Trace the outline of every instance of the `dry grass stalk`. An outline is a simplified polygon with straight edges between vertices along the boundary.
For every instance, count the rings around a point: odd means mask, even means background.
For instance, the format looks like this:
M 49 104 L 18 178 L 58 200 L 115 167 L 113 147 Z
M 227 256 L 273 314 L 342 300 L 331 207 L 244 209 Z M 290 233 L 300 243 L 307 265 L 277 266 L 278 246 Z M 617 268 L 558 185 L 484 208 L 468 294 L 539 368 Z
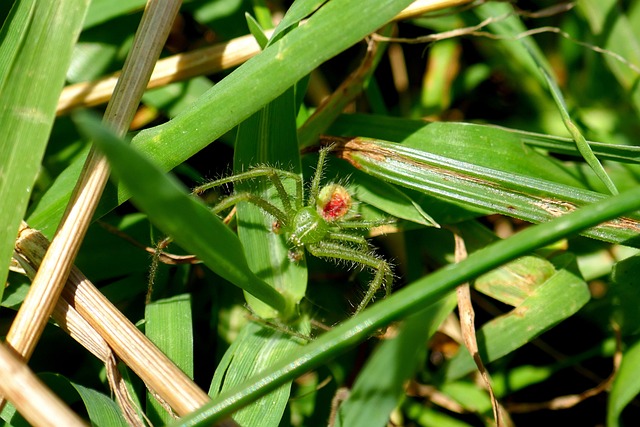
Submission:
M 150 341 L 105 297 L 93 285 L 77 268 L 73 267 L 59 303 L 59 310 L 64 317 L 61 323 L 66 325 L 69 330 L 75 332 L 72 336 L 84 345 L 89 340 L 88 347 L 93 354 L 102 359 L 105 354 L 101 344 L 95 345 L 97 339 L 84 337 L 86 328 L 76 322 L 77 318 L 69 315 L 70 311 L 66 309 L 67 305 L 79 314 L 100 336 L 124 363 L 128 365 L 145 383 L 147 387 L 164 400 L 180 415 L 184 415 L 198 408 L 210 400 L 207 394 L 203 391 Z M 31 265 L 37 267 L 46 249 L 48 242 L 41 233 L 23 224 L 23 229 L 16 243 L 16 252 Z
M 368 40 L 366 53 L 357 69 L 352 72 L 329 97 L 325 98 L 299 131 L 301 144 L 304 146 L 316 142 L 324 128 L 318 126 L 318 122 L 325 124 L 336 118 L 362 91 L 365 81 L 372 73 L 377 50 L 378 50 L 378 44 Z
M 26 360 L 30 358 L 61 293 L 98 202 L 109 175 L 109 170 L 105 158 L 94 150 L 91 150 L 68 206 L 61 224 L 36 274 L 29 291 L 10 328 L 6 338 L 7 344 Z M 150 0 L 144 14 L 131 51 L 125 63 L 122 76 L 115 91 L 114 96 L 105 113 L 104 121 L 111 126 L 117 134 L 122 135 L 126 132 L 144 91 L 153 67 L 168 35 L 172 23 L 181 4 L 179 0 L 166 1 Z M 5 403 L 0 400 L 0 407 Z
M 475 313 L 471 302 L 470 287 L 468 283 L 464 283 L 457 287 L 458 308 L 460 317 L 460 324 L 463 340 L 476 365 L 491 399 L 494 418 L 498 427 L 506 425 L 503 419 L 503 411 L 493 391 L 489 374 L 484 365 L 480 356 L 477 341 L 475 327 Z M 459 234 L 454 233 L 455 245 L 455 261 L 459 262 L 466 258 L 467 254 L 464 241 Z
M 10 397 L 10 401 L 29 423 L 35 426 L 66 426 L 70 427 L 85 426 L 84 422 L 41 382 L 19 357 L 9 348 L 3 344 L 0 344 L 0 385 L 0 393 Z
M 467 412 L 463 406 L 454 399 L 446 394 L 439 391 L 436 387 L 429 385 L 421 384 L 413 380 L 406 385 L 406 392 L 408 396 L 419 397 L 427 399 L 429 402 L 455 413 L 463 414 Z
M 53 319 L 57 322 L 61 329 L 68 333 L 71 337 L 104 363 L 108 383 L 125 418 L 130 426 L 146 426 L 140 417 L 126 386 L 118 369 L 115 355 L 107 343 L 74 308 L 69 305 L 63 298 L 59 298 L 52 315 Z M 31 278 L 35 276 L 38 265 L 31 262 L 37 258 L 41 260 L 46 250 L 46 240 L 40 235 L 33 239 L 26 238 L 27 243 L 22 243 L 25 235 L 35 233 L 23 222 L 16 245 L 13 258 L 22 268 L 24 274 Z M 24 248 L 33 245 L 34 241 L 40 241 L 39 245 L 32 247 L 37 256 L 24 257 L 22 252 Z
M 232 40 L 189 52 L 175 55 L 158 61 L 154 69 L 146 89 L 161 87 L 170 83 L 184 80 L 198 76 L 216 73 L 239 65 L 246 61 L 260 52 L 260 48 L 252 35 L 247 35 Z M 90 82 L 77 83 L 66 87 L 61 94 L 57 110 L 58 115 L 64 114 L 75 108 L 95 106 L 107 102 L 111 97 L 120 73 L 115 73 L 106 77 Z
M 157 88 L 175 82 L 199 76 L 217 73 L 240 65 L 260 52 L 260 47 L 251 34 L 189 52 L 174 55 L 158 61 L 149 80 L 147 89 Z M 67 86 L 61 94 L 57 109 L 57 115 L 65 114 L 75 108 L 96 106 L 107 102 L 111 97 L 119 77 L 121 73 L 115 73 L 91 82 L 83 82 Z M 399 20 L 412 18 L 428 12 L 472 2 L 470 0 L 417 0 L 394 19 Z M 271 34 L 272 30 L 265 33 L 268 38 Z
M 414 18 L 429 12 L 462 5 L 465 4 L 470 3 L 474 0 L 417 0 L 410 5 L 399 14 L 396 16 L 395 20 L 402 20 Z

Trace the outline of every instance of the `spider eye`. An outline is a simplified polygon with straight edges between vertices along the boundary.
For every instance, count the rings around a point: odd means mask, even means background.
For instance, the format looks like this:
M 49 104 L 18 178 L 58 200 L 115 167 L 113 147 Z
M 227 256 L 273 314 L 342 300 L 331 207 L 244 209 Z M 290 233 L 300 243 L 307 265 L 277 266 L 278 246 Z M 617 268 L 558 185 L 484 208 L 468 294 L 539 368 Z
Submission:
M 299 262 L 303 259 L 304 255 L 304 251 L 299 248 L 294 248 L 288 251 L 288 257 L 290 261 L 295 263 Z
M 345 216 L 348 212 L 351 206 L 352 200 L 348 191 L 342 186 L 338 184 L 329 184 L 321 189 L 317 201 L 317 206 L 318 212 L 327 222 L 335 221 Z

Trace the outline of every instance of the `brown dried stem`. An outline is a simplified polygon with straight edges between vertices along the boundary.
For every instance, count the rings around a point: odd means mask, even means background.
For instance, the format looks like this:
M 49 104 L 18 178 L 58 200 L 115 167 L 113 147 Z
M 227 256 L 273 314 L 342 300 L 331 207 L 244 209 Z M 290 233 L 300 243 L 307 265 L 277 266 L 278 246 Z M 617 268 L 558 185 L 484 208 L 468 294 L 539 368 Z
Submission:
M 85 426 L 82 420 L 73 412 L 54 394 L 47 388 L 10 348 L 0 343 L 0 391 L 4 396 L 9 396 L 12 403 L 28 422 L 36 426 L 66 426 L 70 427 Z
M 140 417 L 126 386 L 118 369 L 115 355 L 107 343 L 74 308 L 69 305 L 63 298 L 59 298 L 53 312 L 52 317 L 64 331 L 104 363 L 108 382 L 124 417 L 131 426 L 146 426 Z M 13 259 L 21 265 L 24 274 L 32 278 L 34 277 L 38 266 L 34 257 L 27 258 L 22 251 L 38 241 L 48 243 L 41 235 L 39 239 L 20 239 L 30 233 L 23 222 L 20 232 Z M 41 260 L 47 246 L 37 246 L 33 249 L 38 254 L 37 258 Z
M 260 47 L 252 35 L 246 35 L 221 43 L 168 57 L 157 62 L 147 85 L 147 89 L 157 88 L 174 82 L 181 81 L 198 76 L 207 75 L 230 69 L 243 63 L 260 52 Z M 116 73 L 90 82 L 83 82 L 67 86 L 63 91 L 60 97 L 57 110 L 58 115 L 66 114 L 75 108 L 95 106 L 107 102 L 111 97 L 119 77 L 121 73 Z M 472 0 L 419 0 L 411 4 L 393 20 L 400 20 L 409 19 L 432 11 L 465 4 Z M 272 33 L 272 29 L 264 33 L 268 38 Z
M 148 82 L 147 89 L 157 88 L 168 84 L 202 75 L 211 74 L 232 68 L 243 63 L 260 52 L 260 48 L 252 35 L 247 35 L 225 42 L 216 44 L 212 46 L 195 50 L 190 52 L 178 54 L 158 61 Z M 60 97 L 57 110 L 58 115 L 66 114 L 74 108 L 94 106 L 107 102 L 111 97 L 120 74 L 119 72 L 94 81 L 74 84 L 66 87 Z
M 464 343 L 472 357 L 476 365 L 491 399 L 494 418 L 498 427 L 504 426 L 502 415 L 501 407 L 493 391 L 489 374 L 483 363 L 479 353 L 475 328 L 475 313 L 471 302 L 470 287 L 468 283 L 464 283 L 457 287 L 458 310 L 459 310 L 461 332 Z M 455 246 L 455 258 L 456 262 L 460 262 L 466 258 L 467 254 L 464 241 L 460 235 L 454 232 Z
M 71 331 L 86 330 L 68 310 L 67 306 L 77 312 L 102 338 L 124 363 L 128 365 L 145 383 L 147 387 L 169 404 L 178 415 L 184 415 L 196 409 L 211 399 L 150 341 L 105 297 L 95 287 L 77 268 L 73 267 L 62 294 L 62 298 L 57 305 L 57 309 L 62 318 L 60 322 Z M 41 260 L 48 243 L 45 237 L 39 232 L 23 224 L 23 228 L 16 243 L 16 252 L 32 266 L 36 268 Z M 98 357 L 102 359 L 103 350 L 100 343 L 97 350 L 93 344 L 85 345 L 87 340 L 82 338 L 76 333 L 71 335 Z M 89 342 L 93 343 L 95 339 L 89 338 Z
M 99 153 L 92 149 L 87 159 L 60 226 L 36 274 L 29 291 L 10 328 L 6 338 L 7 344 L 26 360 L 30 358 L 61 293 L 98 202 L 109 175 L 109 171 L 105 158 Z M 177 0 L 168 1 L 150 0 L 144 14 L 131 51 L 125 63 L 122 76 L 118 82 L 114 96 L 105 113 L 104 121 L 119 135 L 125 135 L 155 63 L 168 34 L 181 2 Z M 0 407 L 4 404 L 0 400 Z

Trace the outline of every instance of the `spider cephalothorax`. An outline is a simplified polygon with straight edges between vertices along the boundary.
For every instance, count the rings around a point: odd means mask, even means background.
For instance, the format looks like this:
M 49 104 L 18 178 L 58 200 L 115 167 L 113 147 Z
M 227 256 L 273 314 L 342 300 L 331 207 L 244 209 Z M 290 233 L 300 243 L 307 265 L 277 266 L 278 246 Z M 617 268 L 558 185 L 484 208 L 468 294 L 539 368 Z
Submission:
M 351 230 L 366 230 L 389 221 L 365 221 L 350 213 L 352 203 L 351 196 L 345 187 L 335 182 L 319 187 L 326 157 L 331 147 L 320 149 L 318 164 L 311 183 L 309 194 L 305 198 L 303 182 L 300 176 L 291 172 L 267 166 L 259 166 L 238 174 L 202 185 L 193 191 L 199 194 L 209 189 L 226 184 L 263 177 L 269 179 L 273 185 L 280 200 L 281 207 L 259 195 L 248 192 L 236 192 L 224 199 L 212 209 L 218 213 L 243 201 L 251 203 L 273 217 L 272 232 L 284 233 L 290 245 L 289 258 L 294 262 L 301 260 L 305 250 L 315 256 L 349 263 L 362 268 L 369 268 L 374 272 L 374 276 L 363 299 L 356 309 L 356 313 L 362 310 L 372 299 L 377 291 L 383 286 L 389 294 L 393 275 L 389 263 L 374 252 L 365 239 Z M 283 178 L 295 181 L 295 194 L 288 193 L 283 183 Z

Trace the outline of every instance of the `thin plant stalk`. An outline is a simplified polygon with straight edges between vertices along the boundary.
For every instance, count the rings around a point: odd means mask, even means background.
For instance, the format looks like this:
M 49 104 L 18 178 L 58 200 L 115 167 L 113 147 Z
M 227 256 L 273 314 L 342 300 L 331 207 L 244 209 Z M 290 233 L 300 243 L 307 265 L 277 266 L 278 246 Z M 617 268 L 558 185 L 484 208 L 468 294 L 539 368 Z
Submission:
M 35 277 L 29 291 L 10 328 L 6 338 L 7 344 L 26 360 L 30 358 L 61 293 L 109 175 L 108 165 L 104 157 L 95 150 L 91 150 L 68 206 L 66 213 Z M 118 134 L 123 135 L 127 131 L 153 68 L 163 46 L 181 3 L 177 0 L 167 1 L 150 0 L 145 11 L 130 54 L 127 59 L 114 96 L 105 113 L 104 121 Z M 0 400 L 0 407 L 4 404 Z

